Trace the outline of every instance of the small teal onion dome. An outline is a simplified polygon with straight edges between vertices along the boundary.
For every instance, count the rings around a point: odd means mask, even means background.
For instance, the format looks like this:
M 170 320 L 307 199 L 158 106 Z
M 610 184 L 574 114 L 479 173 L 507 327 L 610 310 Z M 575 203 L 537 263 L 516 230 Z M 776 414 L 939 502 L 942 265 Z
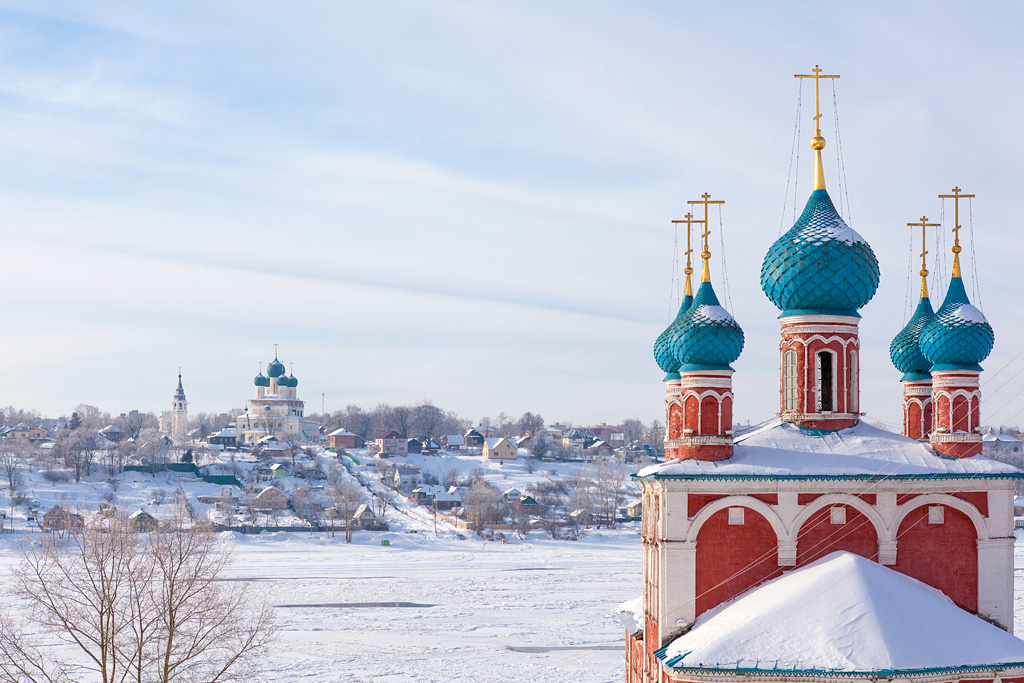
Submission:
M 731 369 L 729 365 L 739 357 L 744 345 L 743 331 L 729 312 L 721 306 L 710 282 L 702 282 L 692 304 L 683 317 L 680 328 L 673 338 L 672 347 L 681 371 L 694 370 Z
M 960 369 L 981 370 L 979 363 L 986 359 L 993 348 L 995 336 L 993 329 L 981 311 L 970 304 L 961 277 L 953 277 L 943 303 L 931 321 L 922 331 L 920 337 L 920 349 L 924 357 L 933 364 L 932 370 L 955 370 Z
M 676 317 L 657 339 L 654 346 L 654 357 L 661 370 L 667 373 L 665 379 L 673 379 L 678 378 L 679 363 L 672 349 L 672 341 L 678 333 L 684 316 L 692 303 L 694 297 L 687 295 L 683 299 Z
M 298 385 L 298 380 L 292 375 L 287 378 L 288 386 L 291 388 L 296 388 Z
M 285 371 L 285 366 L 276 358 L 267 366 L 267 375 L 272 378 L 278 377 L 283 375 Z
M 929 297 L 925 296 L 920 298 L 917 308 L 905 327 L 893 339 L 890 346 L 890 355 L 892 362 L 897 369 L 905 374 L 900 381 L 910 381 L 927 379 L 932 365 L 920 351 L 920 336 L 922 331 L 935 316 Z
M 857 311 L 870 301 L 878 288 L 880 275 L 878 261 L 869 244 L 840 218 L 826 190 L 815 190 L 811 195 L 802 214 L 795 224 L 772 245 L 764 258 L 761 275 L 761 286 L 772 303 L 782 311 L 782 316 L 814 313 L 857 316 Z
M 268 377 L 264 376 L 261 371 L 254 379 L 254 385 L 258 387 L 269 387 L 270 381 Z

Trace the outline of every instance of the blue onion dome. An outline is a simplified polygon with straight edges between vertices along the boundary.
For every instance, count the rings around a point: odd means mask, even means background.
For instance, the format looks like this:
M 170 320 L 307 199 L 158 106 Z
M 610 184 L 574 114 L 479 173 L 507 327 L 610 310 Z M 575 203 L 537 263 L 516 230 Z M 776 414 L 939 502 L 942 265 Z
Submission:
M 298 386 L 298 382 L 297 378 L 295 378 L 293 374 L 287 378 L 288 385 L 287 383 L 287 385 L 292 388 L 296 388 Z
M 932 363 L 920 352 L 920 336 L 922 331 L 933 318 L 934 313 L 928 296 L 922 296 L 919 301 L 917 308 L 905 327 L 893 339 L 890 346 L 890 355 L 892 362 L 897 369 L 904 373 L 901 381 L 907 381 L 927 379 Z
M 960 369 L 981 370 L 979 363 L 989 356 L 994 344 L 994 331 L 981 311 L 970 304 L 961 277 L 954 276 L 942 305 L 928 325 L 922 330 L 920 338 L 920 349 L 925 358 L 933 364 L 932 370 L 951 370 Z
M 254 379 L 254 385 L 258 387 L 269 387 L 270 383 L 270 380 L 260 372 Z
M 283 375 L 285 371 L 285 366 L 276 358 L 267 366 L 267 375 L 272 378 L 278 377 Z
M 743 331 L 729 312 L 721 306 L 710 282 L 702 282 L 692 304 L 684 315 L 679 329 L 673 338 L 672 347 L 681 371 L 692 370 L 731 369 L 728 365 L 739 357 L 744 345 Z
M 693 301 L 693 296 L 687 295 L 683 299 L 676 317 L 657 339 L 654 346 L 654 357 L 661 370 L 667 373 L 666 379 L 678 378 L 679 363 L 672 349 L 672 341 L 678 333 L 683 317 Z
M 761 287 L 783 316 L 813 313 L 858 316 L 857 311 L 870 301 L 878 288 L 880 275 L 878 261 L 869 244 L 840 218 L 826 190 L 813 191 L 803 212 L 795 224 L 772 245 L 764 258 L 761 275 Z

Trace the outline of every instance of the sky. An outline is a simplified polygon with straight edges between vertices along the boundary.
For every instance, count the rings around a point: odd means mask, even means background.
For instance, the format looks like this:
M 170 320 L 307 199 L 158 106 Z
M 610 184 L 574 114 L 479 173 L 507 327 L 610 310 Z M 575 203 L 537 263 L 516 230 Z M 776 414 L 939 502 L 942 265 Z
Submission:
M 813 91 L 792 77 L 817 65 L 842 77 L 822 90 L 826 182 L 846 221 L 870 242 L 881 263 L 881 288 L 862 312 L 862 408 L 875 420 L 899 424 L 901 388 L 887 348 L 912 311 L 918 281 L 908 279 L 911 221 L 944 215 L 938 195 L 958 186 L 977 195 L 962 225 L 975 254 L 966 287 L 996 329 L 996 345 L 983 374 L 983 423 L 1024 424 L 1024 327 L 1018 308 L 1024 149 L 1024 7 L 1014 2 L 715 3 L 621 2 L 190 2 L 0 0 L 0 228 L 3 238 L 1 355 L 8 362 L 0 402 L 59 416 L 86 402 L 115 413 L 169 409 L 179 366 L 192 412 L 240 408 L 253 392 L 252 378 L 280 344 L 280 360 L 293 366 L 308 411 L 429 401 L 472 419 L 528 411 L 575 424 L 663 418 L 663 375 L 652 359 L 652 343 L 673 317 L 673 225 L 704 191 L 727 202 L 712 218 L 712 281 L 745 331 L 746 347 L 734 366 L 737 422 L 767 420 L 778 407 L 778 312 L 759 289 L 760 260 L 812 188 Z M 834 111 L 838 111 L 843 165 L 838 164 Z M 793 154 L 799 98 L 800 136 Z

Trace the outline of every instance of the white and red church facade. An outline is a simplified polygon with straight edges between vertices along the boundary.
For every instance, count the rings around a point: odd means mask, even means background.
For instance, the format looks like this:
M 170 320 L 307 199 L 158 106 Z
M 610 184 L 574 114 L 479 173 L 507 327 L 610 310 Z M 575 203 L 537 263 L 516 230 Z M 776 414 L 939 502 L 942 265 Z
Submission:
M 892 360 L 903 373 L 904 434 L 889 433 L 861 422 L 859 312 L 874 296 L 879 280 L 878 262 L 868 243 L 842 220 L 824 188 L 818 132 L 816 187 L 797 223 L 771 246 L 762 266 L 761 287 L 781 312 L 779 407 L 776 421 L 737 437 L 733 431 L 732 366 L 743 348 L 743 331 L 716 298 L 710 281 L 706 237 L 703 284 L 656 343 L 655 358 L 665 373 L 666 461 L 641 470 L 643 574 L 642 599 L 627 608 L 626 679 L 628 683 L 675 681 L 899 679 L 909 681 L 1024 681 L 1024 642 L 1011 637 L 1013 625 L 1013 498 L 1018 469 L 980 457 L 978 365 L 989 354 L 995 337 L 983 315 L 967 301 L 955 248 L 953 277 L 942 307 L 933 315 L 925 289 L 915 317 L 892 343 Z M 934 588 L 971 616 L 963 633 L 949 632 L 947 638 L 967 642 L 976 635 L 999 645 L 989 649 L 919 648 L 905 656 L 868 654 L 858 661 L 857 646 L 799 653 L 802 623 L 766 623 L 747 663 L 736 643 L 718 646 L 737 625 L 722 625 L 723 605 L 737 598 L 754 602 L 766 583 L 826 562 L 839 563 L 847 552 Z M 894 639 L 877 652 L 899 653 L 898 634 L 861 634 L 866 618 L 849 627 L 851 640 Z M 906 629 L 925 627 L 906 614 Z M 871 580 L 887 582 L 885 570 Z M 834 590 L 846 590 L 840 577 Z

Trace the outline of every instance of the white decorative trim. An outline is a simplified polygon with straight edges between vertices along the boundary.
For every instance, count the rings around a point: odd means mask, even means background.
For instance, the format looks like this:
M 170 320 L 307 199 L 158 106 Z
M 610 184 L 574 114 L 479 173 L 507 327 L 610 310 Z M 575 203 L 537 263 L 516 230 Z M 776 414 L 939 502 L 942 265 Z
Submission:
M 788 411 L 783 411 L 780 415 L 781 420 L 789 422 L 815 420 L 859 420 L 861 413 L 856 413 L 821 412 L 809 413 L 800 413 Z
M 950 373 L 940 372 L 932 372 L 932 379 L 933 387 L 938 390 L 950 388 L 966 388 L 979 387 L 980 383 L 980 373 L 976 371 L 951 371 Z
M 675 445 L 681 446 L 718 445 L 732 445 L 734 442 L 732 436 L 706 435 L 693 435 L 691 436 L 684 436 L 678 439 L 674 440 Z
M 857 328 L 861 319 L 858 317 L 848 316 L 817 314 L 786 316 L 779 319 L 783 328 L 794 325 L 806 324 L 843 325 L 851 326 Z
M 701 528 L 713 514 L 723 509 L 731 507 L 748 507 L 762 515 L 774 529 L 777 539 L 787 539 L 787 531 L 782 521 L 773 507 L 756 498 L 734 495 L 716 500 L 703 507 L 692 520 L 688 531 L 686 540 L 696 542 Z
M 720 378 L 698 377 L 684 377 L 680 384 L 680 390 L 685 390 L 693 388 L 724 388 L 728 389 L 732 387 L 732 382 L 731 377 Z
M 982 435 L 977 433 L 959 432 L 952 433 L 944 432 L 943 433 L 933 432 L 930 437 L 931 443 L 980 443 L 983 439 Z
M 988 539 L 987 525 L 979 510 L 967 501 L 945 493 L 930 493 L 917 496 L 911 499 L 904 504 L 897 507 L 897 511 L 891 527 L 897 533 L 902 522 L 910 512 L 920 507 L 935 505 L 944 505 L 955 509 L 965 514 L 972 522 L 976 529 L 976 536 L 979 541 Z
M 912 385 L 906 382 L 905 384 L 903 393 L 904 397 L 925 396 L 931 397 L 932 392 L 932 387 L 931 383 L 925 384 Z

